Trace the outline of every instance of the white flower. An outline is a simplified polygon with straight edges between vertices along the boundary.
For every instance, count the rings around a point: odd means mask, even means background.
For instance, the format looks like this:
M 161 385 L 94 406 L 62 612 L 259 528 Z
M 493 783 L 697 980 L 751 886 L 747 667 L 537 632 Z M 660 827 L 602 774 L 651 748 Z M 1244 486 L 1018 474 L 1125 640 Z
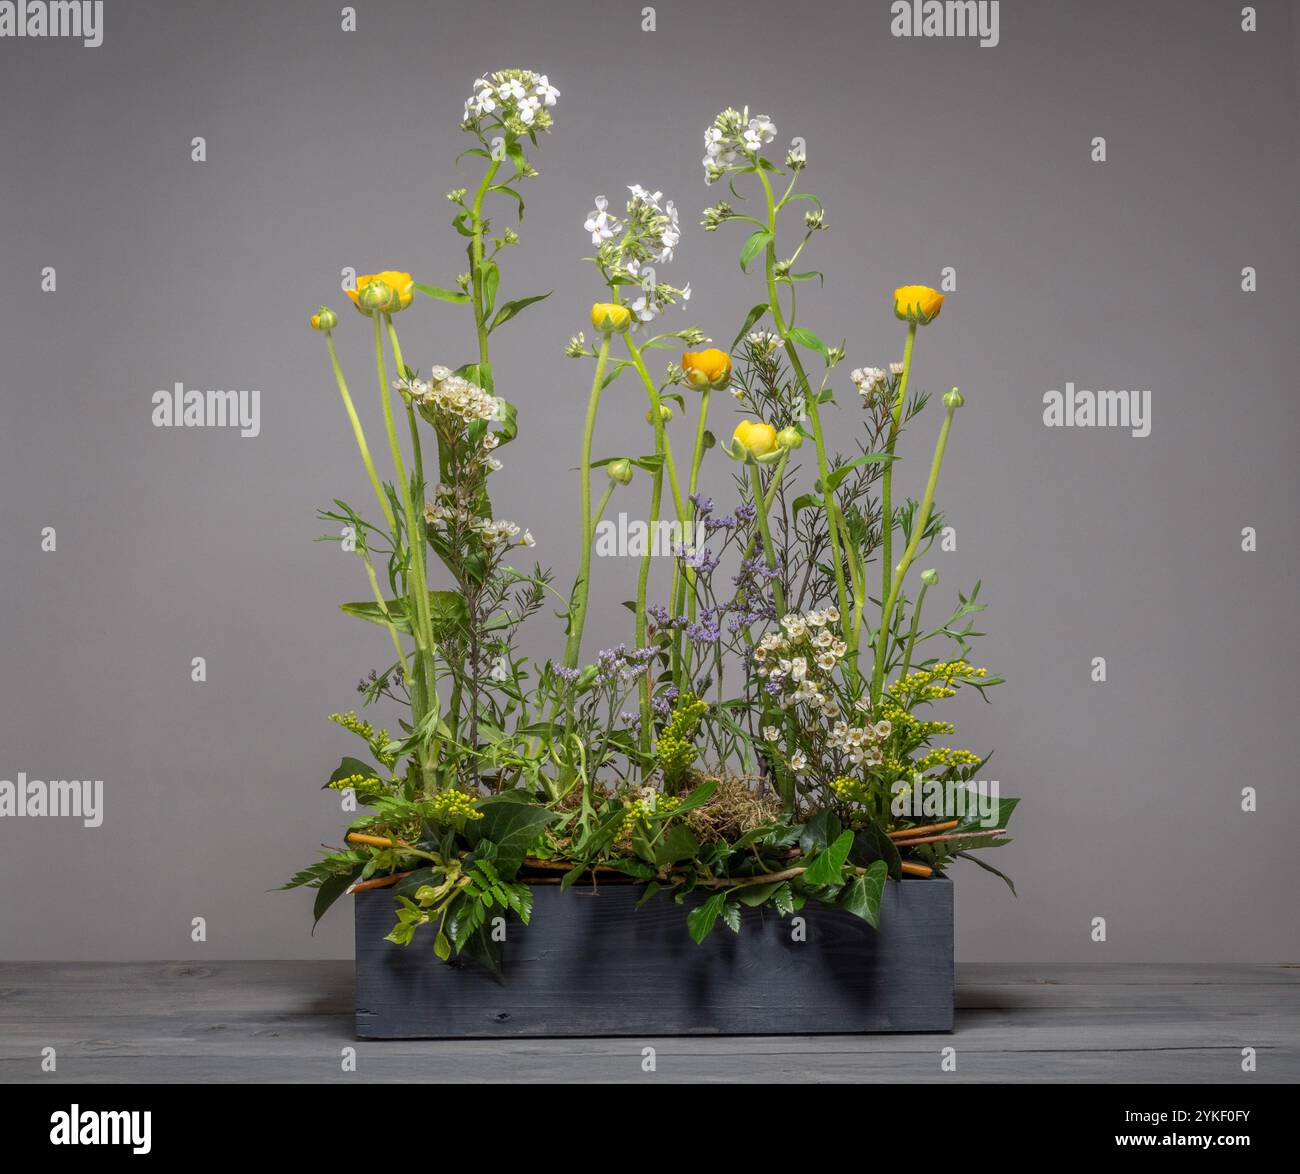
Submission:
M 790 768 L 796 773 L 803 773 L 807 766 L 807 760 L 802 751 L 796 750 L 789 760 Z
M 904 370 L 904 364 L 900 362 L 891 362 L 889 366 L 892 374 L 896 376 L 901 376 Z
M 498 86 L 498 93 L 503 100 L 513 99 L 517 101 L 525 100 L 527 93 L 521 81 L 517 79 L 510 79 Z
M 776 127 L 770 118 L 766 116 L 757 116 L 750 119 L 744 134 L 745 146 L 752 151 L 756 151 L 766 144 L 772 142 L 776 134 Z
M 554 106 L 560 94 L 559 90 L 550 84 L 547 75 L 539 75 L 534 90 L 535 94 L 539 97 L 543 105 L 550 107 Z
M 797 682 L 802 682 L 805 678 L 807 674 L 807 660 L 803 657 L 796 657 L 791 662 L 790 674 L 792 679 Z
M 522 122 L 526 125 L 531 125 L 541 107 L 540 101 L 536 97 L 528 96 L 521 101 L 518 108 L 518 114 Z
M 835 638 L 832 632 L 826 628 L 821 628 L 813 639 L 814 645 L 819 648 L 826 649 L 832 646 Z
M 485 463 L 490 472 L 498 472 L 503 468 L 503 464 L 499 459 L 492 457 L 488 457 Z
M 837 640 L 832 646 L 831 650 L 837 658 L 841 658 L 847 653 L 847 644 L 842 640 Z
M 649 205 L 657 211 L 661 211 L 659 202 L 662 198 L 662 190 L 651 193 L 640 185 L 629 185 L 628 189 L 634 200 Z
M 779 736 L 779 731 L 777 727 L 770 725 L 763 728 L 763 737 L 768 741 L 774 742 L 778 740 Z
M 604 240 L 611 239 L 621 226 L 618 220 L 607 211 L 608 201 L 604 194 L 595 198 L 595 209 L 588 215 L 583 227 L 590 233 L 593 245 L 599 246 Z
M 630 307 L 633 313 L 640 322 L 651 322 L 659 315 L 659 309 L 651 297 L 643 295 L 634 301 Z
M 887 378 L 886 374 L 882 369 L 871 367 L 854 369 L 849 376 L 861 395 L 866 396 L 873 393 L 883 386 Z
M 890 721 L 886 720 L 876 722 L 873 728 L 873 732 L 876 738 L 882 740 L 889 737 L 892 732 L 892 725 Z
M 825 609 L 823 613 L 827 621 L 831 623 L 838 623 L 840 619 L 840 614 L 835 606 L 830 606 Z
M 828 651 L 817 656 L 816 661 L 817 665 L 824 671 L 828 672 L 834 669 L 837 662 L 835 657 Z
M 524 529 L 520 544 L 531 548 L 536 545 L 536 541 L 531 531 L 532 530 Z

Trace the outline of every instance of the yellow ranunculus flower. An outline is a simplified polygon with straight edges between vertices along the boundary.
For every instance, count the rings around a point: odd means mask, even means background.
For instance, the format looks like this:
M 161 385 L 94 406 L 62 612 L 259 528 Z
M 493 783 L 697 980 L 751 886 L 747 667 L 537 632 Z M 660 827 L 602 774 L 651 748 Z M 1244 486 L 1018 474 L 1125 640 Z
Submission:
M 777 430 L 770 424 L 745 420 L 736 427 L 733 436 L 734 445 L 750 457 L 757 458 L 763 457 L 774 451 L 777 446 Z
M 595 303 L 592 307 L 592 313 L 591 317 L 593 328 L 604 333 L 622 332 L 628 329 L 631 319 L 631 314 L 628 307 L 614 303 Z
M 894 293 L 894 302 L 895 314 L 899 319 L 924 325 L 929 323 L 939 315 L 944 299 L 944 295 L 930 287 L 919 285 L 908 285 L 897 288 Z
M 317 313 L 310 315 L 310 324 L 313 330 L 328 332 L 338 325 L 338 316 L 333 310 L 325 306 L 321 306 Z
M 368 316 L 377 311 L 391 314 L 407 308 L 413 301 L 413 280 L 410 273 L 399 271 L 384 271 L 378 274 L 357 276 L 356 289 L 345 291 L 359 311 Z
M 682 356 L 682 368 L 688 383 L 698 389 L 708 388 L 719 389 L 726 387 L 730 381 L 732 370 L 732 359 L 726 352 L 716 348 L 711 348 L 697 352 L 684 352 Z

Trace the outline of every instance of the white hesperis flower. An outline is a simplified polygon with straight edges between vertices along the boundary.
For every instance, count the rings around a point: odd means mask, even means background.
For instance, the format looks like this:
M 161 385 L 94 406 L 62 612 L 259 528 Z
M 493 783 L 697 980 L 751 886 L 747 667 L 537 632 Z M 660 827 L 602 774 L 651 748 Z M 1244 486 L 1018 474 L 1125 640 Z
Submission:
M 744 142 L 751 152 L 756 152 L 764 145 L 773 141 L 776 134 L 776 126 L 769 117 L 764 115 L 751 118 L 743 134 Z
M 560 94 L 559 90 L 550 84 L 547 75 L 540 75 L 537 79 L 534 89 L 534 93 L 545 107 L 551 107 L 555 105 Z
M 595 207 L 584 223 L 584 229 L 590 233 L 593 245 L 600 246 L 604 241 L 612 239 L 616 232 L 620 231 L 622 226 L 616 217 L 609 213 L 607 196 L 600 195 L 595 198 Z
M 462 126 L 483 136 L 487 130 L 500 128 L 520 136 L 551 128 L 552 118 L 549 109 L 555 106 L 560 92 L 549 81 L 548 77 L 529 70 L 510 69 L 497 71 L 475 80 L 471 97 L 466 101 Z

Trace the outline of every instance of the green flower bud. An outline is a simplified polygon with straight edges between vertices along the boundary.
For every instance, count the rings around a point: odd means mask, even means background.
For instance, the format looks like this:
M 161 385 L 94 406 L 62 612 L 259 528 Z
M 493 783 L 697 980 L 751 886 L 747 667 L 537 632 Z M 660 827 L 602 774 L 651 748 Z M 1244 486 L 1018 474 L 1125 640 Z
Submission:
M 310 323 L 313 330 L 328 332 L 338 325 L 338 316 L 333 310 L 325 306 L 321 306 L 317 312 L 310 316 Z
M 959 408 L 964 405 L 964 398 L 957 387 L 953 387 L 950 391 L 944 394 L 943 401 L 946 407 L 951 408 Z
M 777 445 L 783 449 L 794 450 L 801 447 L 804 439 L 802 434 L 797 427 L 790 426 L 780 430 L 776 436 Z
M 665 422 L 670 421 L 673 417 L 672 407 L 666 404 L 660 403 L 659 408 L 660 418 Z M 648 410 L 645 417 L 647 424 L 654 424 L 653 414 L 653 410 Z
M 922 572 L 920 577 L 922 582 L 928 587 L 936 585 L 939 580 L 939 575 L 936 569 L 930 568 Z
M 378 279 L 373 279 L 359 291 L 357 298 L 357 306 L 368 314 L 377 311 L 383 311 L 391 307 L 396 299 L 393 289 L 386 283 Z
M 607 474 L 610 480 L 625 486 L 633 479 L 633 467 L 631 461 L 625 457 L 610 463 L 607 467 Z

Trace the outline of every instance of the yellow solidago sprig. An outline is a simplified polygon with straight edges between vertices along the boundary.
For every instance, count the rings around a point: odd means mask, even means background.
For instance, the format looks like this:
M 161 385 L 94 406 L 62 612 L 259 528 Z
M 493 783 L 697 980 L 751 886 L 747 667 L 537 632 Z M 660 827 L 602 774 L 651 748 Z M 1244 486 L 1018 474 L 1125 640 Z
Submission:
M 975 667 L 965 660 L 939 662 L 914 672 L 891 685 L 887 692 L 888 697 L 908 710 L 915 704 L 938 700 L 955 695 L 958 687 L 963 683 L 982 682 L 987 678 L 987 669 Z
M 662 772 L 666 789 L 675 791 L 688 769 L 699 755 L 699 749 L 693 741 L 708 708 L 707 703 L 687 691 L 681 694 L 674 705 L 671 717 L 660 735 L 656 745 L 656 755 L 659 768 Z
M 625 797 L 626 806 L 618 835 L 620 837 L 629 836 L 639 828 L 646 828 L 652 821 L 667 819 L 681 803 L 680 797 L 667 795 L 648 787 L 638 789 Z
M 346 713 L 336 713 L 329 716 L 328 720 L 355 734 L 366 742 L 377 761 L 388 767 L 395 765 L 398 756 L 387 753 L 385 749 L 390 743 L 389 732 L 385 729 L 376 730 L 370 722 L 359 717 L 354 710 Z
M 424 813 L 430 822 L 441 824 L 461 831 L 466 822 L 476 821 L 483 818 L 483 813 L 476 808 L 474 799 L 463 791 L 448 789 L 435 794 L 423 804 Z

